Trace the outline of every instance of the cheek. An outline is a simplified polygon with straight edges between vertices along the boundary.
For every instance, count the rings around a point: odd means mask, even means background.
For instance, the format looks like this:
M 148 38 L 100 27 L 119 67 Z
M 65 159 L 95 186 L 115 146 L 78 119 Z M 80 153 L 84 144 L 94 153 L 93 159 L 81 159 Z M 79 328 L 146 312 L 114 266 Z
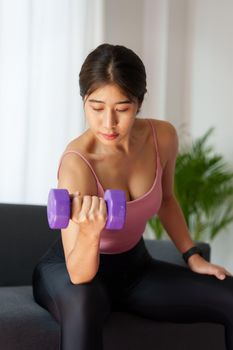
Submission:
M 84 114 L 86 119 L 88 120 L 89 124 L 95 124 L 98 118 L 97 117 L 90 108 L 86 107 L 84 110 Z
M 89 125 L 92 129 L 97 129 L 100 123 L 99 118 L 91 116 L 92 115 L 88 115 L 87 114 L 86 119 Z

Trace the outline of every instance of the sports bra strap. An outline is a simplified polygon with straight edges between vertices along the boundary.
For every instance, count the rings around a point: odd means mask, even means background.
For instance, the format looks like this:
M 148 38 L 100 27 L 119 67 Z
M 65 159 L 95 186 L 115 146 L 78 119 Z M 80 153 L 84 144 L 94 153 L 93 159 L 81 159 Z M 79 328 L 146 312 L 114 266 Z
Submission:
M 153 125 L 153 124 L 150 119 L 147 119 L 152 128 L 154 141 L 156 151 L 157 159 L 157 165 L 158 163 L 160 167 L 161 165 L 160 159 L 158 146 L 157 135 L 156 130 Z
M 65 151 L 62 155 L 60 160 L 58 169 L 57 174 L 57 180 L 59 177 L 59 172 L 62 160 L 66 154 L 74 153 L 75 154 L 79 155 L 86 163 L 90 168 L 92 172 L 95 177 L 96 181 L 100 184 L 97 176 L 95 173 L 95 172 L 89 161 L 81 154 L 82 153 L 76 150 L 71 150 L 69 151 Z

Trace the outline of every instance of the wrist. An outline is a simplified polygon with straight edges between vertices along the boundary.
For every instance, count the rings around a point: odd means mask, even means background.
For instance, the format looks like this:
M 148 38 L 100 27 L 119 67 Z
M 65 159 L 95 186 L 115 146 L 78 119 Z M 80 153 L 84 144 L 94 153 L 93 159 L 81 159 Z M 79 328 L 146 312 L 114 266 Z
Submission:
M 100 234 L 97 232 L 92 232 L 91 234 L 88 232 L 83 231 L 79 231 L 78 234 L 76 243 L 77 242 L 78 242 L 77 244 L 82 246 L 91 247 L 98 247 L 100 242 Z
M 197 254 L 193 254 L 192 256 L 188 258 L 187 265 L 191 268 L 195 266 L 198 266 L 200 262 L 204 261 L 203 260 L 203 257 L 201 255 Z
M 189 264 L 191 260 L 192 261 L 196 259 L 195 257 L 197 257 L 198 260 L 201 256 L 202 258 L 202 252 L 199 247 L 195 246 L 192 247 L 182 254 L 182 256 L 185 262 L 188 264 Z

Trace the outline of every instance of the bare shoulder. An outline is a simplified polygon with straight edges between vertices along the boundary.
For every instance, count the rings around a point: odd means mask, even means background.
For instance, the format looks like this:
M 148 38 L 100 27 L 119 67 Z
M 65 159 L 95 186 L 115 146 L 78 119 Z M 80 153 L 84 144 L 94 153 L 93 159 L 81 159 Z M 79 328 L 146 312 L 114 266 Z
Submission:
M 177 133 L 175 127 L 169 122 L 164 120 L 154 119 L 150 119 L 150 120 L 153 124 L 156 130 L 158 138 L 162 138 L 165 137 L 170 139 L 171 138 L 175 138 L 177 137 Z
M 82 195 L 97 195 L 97 187 L 95 178 L 87 162 L 80 156 L 78 152 L 85 156 L 85 159 L 88 160 L 87 153 L 85 147 L 85 141 L 81 134 L 81 136 L 69 142 L 65 149 L 64 153 L 67 152 L 62 158 L 59 170 L 59 177 L 58 188 L 67 188 L 70 193 L 74 193 L 76 191 L 80 191 Z
M 164 166 L 169 158 L 172 157 L 176 157 L 176 156 L 178 149 L 178 138 L 176 128 L 169 122 L 164 120 L 154 119 L 150 119 L 156 131 L 159 151 L 161 162 Z

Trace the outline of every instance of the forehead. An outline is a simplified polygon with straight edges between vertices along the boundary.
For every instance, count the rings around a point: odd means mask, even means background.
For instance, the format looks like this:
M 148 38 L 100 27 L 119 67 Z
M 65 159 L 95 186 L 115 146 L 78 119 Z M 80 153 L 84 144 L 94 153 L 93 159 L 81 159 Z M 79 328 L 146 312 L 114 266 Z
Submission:
M 109 85 L 105 85 L 96 89 L 88 96 L 87 100 L 97 100 L 105 102 L 113 102 L 113 103 L 119 100 L 125 101 L 128 100 L 128 101 L 131 100 L 127 95 L 118 85 L 108 84 Z

